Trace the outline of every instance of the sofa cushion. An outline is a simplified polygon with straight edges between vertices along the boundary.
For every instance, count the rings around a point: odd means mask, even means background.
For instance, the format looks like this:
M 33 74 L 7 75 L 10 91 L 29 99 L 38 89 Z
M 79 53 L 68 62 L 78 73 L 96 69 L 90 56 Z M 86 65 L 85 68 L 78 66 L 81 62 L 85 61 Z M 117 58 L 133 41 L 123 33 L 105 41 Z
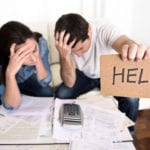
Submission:
M 26 22 L 24 24 L 28 26 L 32 31 L 41 33 L 46 40 L 48 41 L 48 23 L 40 22 L 36 22 L 38 23 L 34 22 L 36 23 Z
M 50 52 L 50 62 L 51 64 L 58 63 L 59 63 L 59 57 L 58 52 L 55 46 L 54 30 L 55 26 L 55 22 L 50 22 L 48 26 L 48 37 Z
M 53 87 L 55 87 L 61 83 L 62 81 L 60 75 L 60 64 L 58 63 L 54 63 L 52 64 L 51 64 L 52 78 L 52 83 Z

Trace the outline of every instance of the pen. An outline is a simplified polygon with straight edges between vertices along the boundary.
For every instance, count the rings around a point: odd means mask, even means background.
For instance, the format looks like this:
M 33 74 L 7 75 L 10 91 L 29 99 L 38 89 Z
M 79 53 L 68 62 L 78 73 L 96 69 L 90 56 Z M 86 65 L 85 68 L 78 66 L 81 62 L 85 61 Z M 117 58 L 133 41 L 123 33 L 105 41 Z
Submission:
M 0 114 L 1 117 L 5 117 L 5 115 L 1 113 Z
M 123 140 L 121 141 L 113 141 L 113 143 L 120 143 L 129 142 L 133 142 L 133 140 Z

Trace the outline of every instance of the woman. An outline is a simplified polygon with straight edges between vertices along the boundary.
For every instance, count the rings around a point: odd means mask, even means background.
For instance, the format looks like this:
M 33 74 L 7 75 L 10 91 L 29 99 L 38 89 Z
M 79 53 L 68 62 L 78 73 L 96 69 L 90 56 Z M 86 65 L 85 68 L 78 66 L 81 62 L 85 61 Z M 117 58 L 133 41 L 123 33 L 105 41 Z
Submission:
M 48 47 L 46 42 L 44 38 L 38 33 L 32 32 L 28 27 L 21 23 L 16 21 L 10 21 L 2 26 L 0 29 L 0 66 L 1 64 L 0 71 L 1 71 L 0 75 L 1 79 L 0 90 L 0 98 L 5 108 L 12 109 L 17 108 L 21 102 L 21 94 L 24 94 L 32 96 L 45 97 L 49 97 L 53 96 L 52 88 L 49 85 L 51 79 L 51 75 L 50 66 L 48 60 Z

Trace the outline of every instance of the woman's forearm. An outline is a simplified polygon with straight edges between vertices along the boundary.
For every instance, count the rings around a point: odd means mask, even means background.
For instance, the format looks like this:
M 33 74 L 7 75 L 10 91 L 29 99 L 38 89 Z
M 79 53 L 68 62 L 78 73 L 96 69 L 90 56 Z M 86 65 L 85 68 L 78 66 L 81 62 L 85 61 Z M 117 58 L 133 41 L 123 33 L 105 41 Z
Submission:
M 19 89 L 18 86 L 16 79 L 14 75 L 12 75 L 6 71 L 6 86 L 4 94 L 4 103 L 8 104 L 9 105 L 14 108 L 16 108 L 20 105 L 21 101 L 21 94 Z
M 36 73 L 39 80 L 43 80 L 47 77 L 48 73 L 48 72 L 40 56 L 39 57 L 37 60 L 35 68 L 36 66 Z

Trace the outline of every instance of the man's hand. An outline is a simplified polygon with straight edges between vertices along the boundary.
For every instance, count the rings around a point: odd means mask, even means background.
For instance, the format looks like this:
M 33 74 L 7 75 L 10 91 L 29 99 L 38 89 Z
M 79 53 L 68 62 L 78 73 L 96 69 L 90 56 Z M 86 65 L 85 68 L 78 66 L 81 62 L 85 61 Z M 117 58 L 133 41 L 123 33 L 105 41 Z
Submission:
M 76 80 L 75 68 L 76 66 L 74 60 L 72 60 L 70 56 L 72 48 L 73 44 L 74 46 L 75 40 L 75 39 L 70 43 L 68 45 L 68 41 L 70 37 L 70 35 L 68 32 L 65 36 L 65 31 L 63 31 L 59 33 L 57 31 L 55 38 L 55 44 L 57 49 L 59 53 L 61 69 L 61 75 L 63 82 L 67 85 L 65 86 L 71 87 L 73 86 Z
M 121 49 L 121 53 L 123 60 L 128 60 L 126 59 L 140 61 L 144 59 L 144 60 L 150 58 L 150 48 L 147 48 L 147 47 L 143 45 L 139 45 L 135 43 L 131 43 L 127 44 L 124 44 Z
M 133 60 L 138 61 L 139 61 L 143 60 L 148 59 L 150 58 L 150 48 L 146 47 L 147 46 L 137 44 L 137 43 L 130 39 L 126 36 L 122 36 L 116 40 L 113 44 L 112 47 L 121 54 L 121 56 L 124 61 L 128 60 L 135 61 Z
M 55 38 L 55 44 L 61 58 L 71 57 L 70 56 L 72 47 L 75 42 L 75 38 L 71 43 L 67 44 L 67 43 L 70 37 L 70 34 L 68 33 L 65 35 L 65 32 L 66 31 L 63 31 L 59 33 L 57 31 Z M 64 34 L 65 36 L 64 38 Z

